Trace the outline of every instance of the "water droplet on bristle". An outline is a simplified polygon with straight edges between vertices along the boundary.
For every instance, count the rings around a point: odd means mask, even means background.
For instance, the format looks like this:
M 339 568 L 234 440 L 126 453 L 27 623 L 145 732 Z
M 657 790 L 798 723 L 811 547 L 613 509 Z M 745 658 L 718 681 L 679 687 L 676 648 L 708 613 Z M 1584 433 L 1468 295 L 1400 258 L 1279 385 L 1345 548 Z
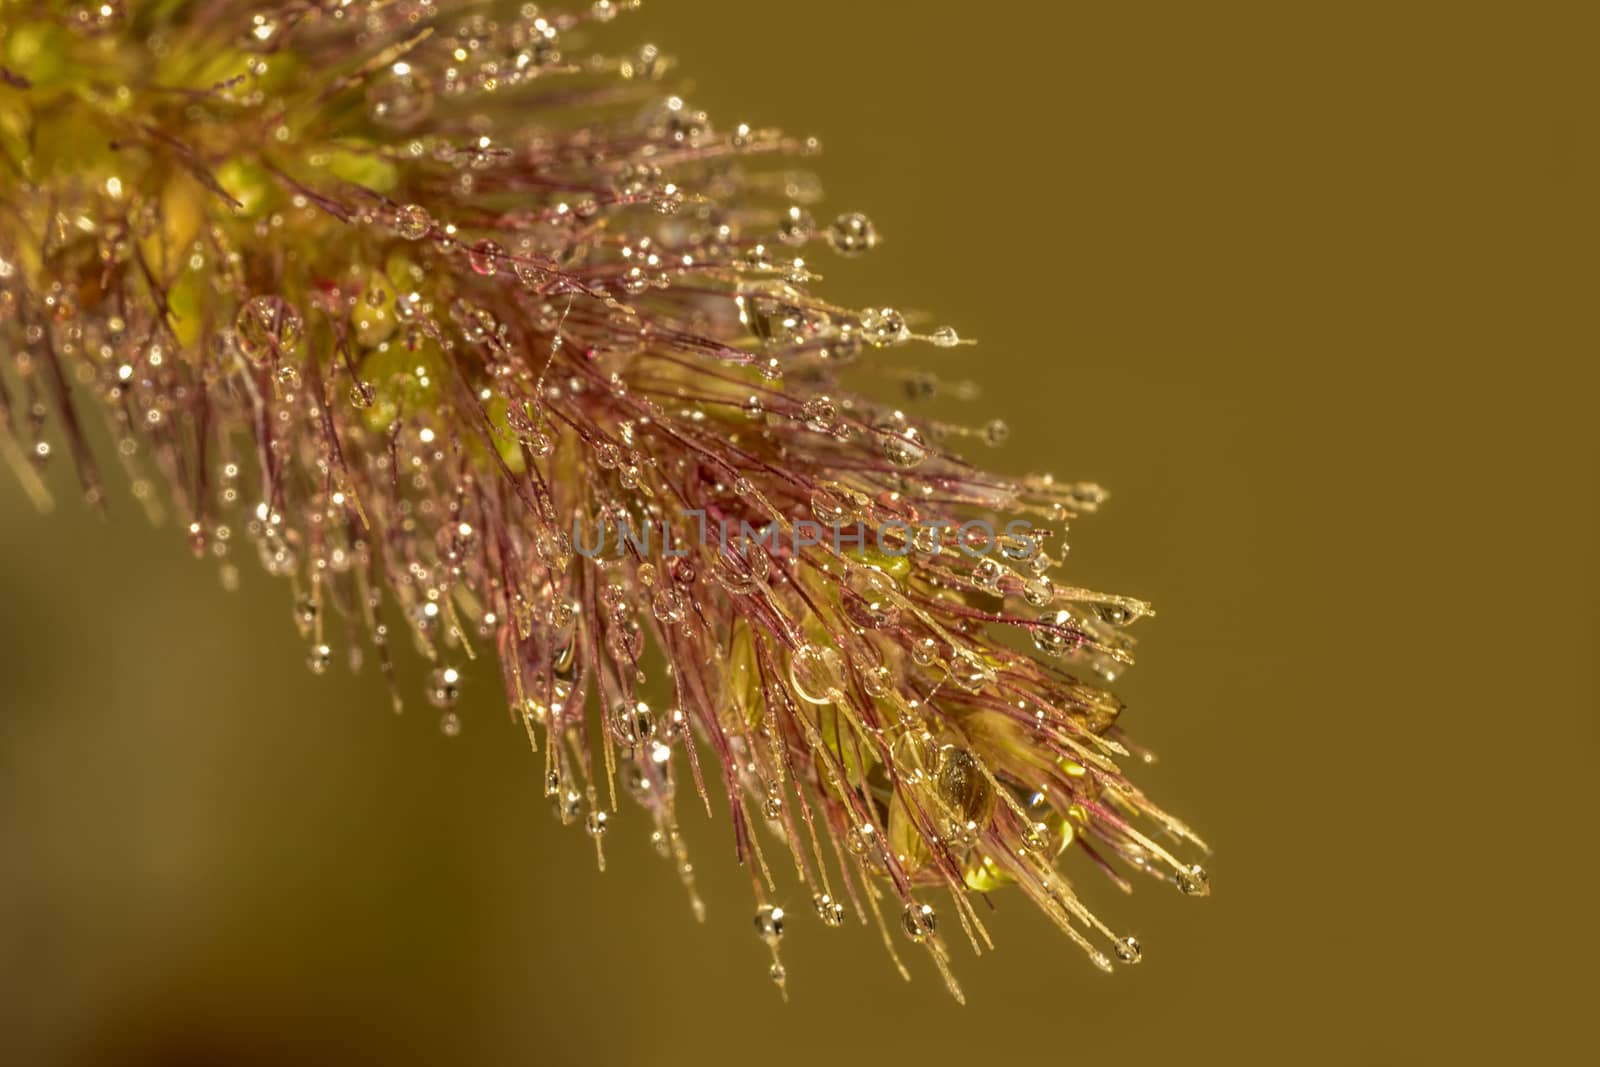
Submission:
M 866 215 L 859 213 L 845 213 L 837 217 L 828 230 L 828 240 L 833 249 L 841 255 L 850 256 L 860 255 L 875 246 L 878 239 L 874 225 Z
M 247 300 L 235 318 L 235 333 L 237 346 L 245 357 L 256 363 L 266 362 L 275 353 L 281 356 L 290 352 L 300 341 L 303 331 L 303 322 L 298 311 L 282 298 L 270 295 L 258 295 Z

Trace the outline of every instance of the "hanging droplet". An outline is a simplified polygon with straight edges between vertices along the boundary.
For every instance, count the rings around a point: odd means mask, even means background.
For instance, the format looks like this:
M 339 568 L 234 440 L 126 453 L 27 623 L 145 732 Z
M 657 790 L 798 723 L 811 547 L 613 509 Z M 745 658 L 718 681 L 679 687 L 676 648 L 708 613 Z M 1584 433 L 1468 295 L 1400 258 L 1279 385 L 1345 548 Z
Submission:
M 895 417 L 879 422 L 873 429 L 878 438 L 882 454 L 896 467 L 907 469 L 918 466 L 928 458 L 929 450 L 919 429 L 905 420 L 903 415 L 896 412 Z
M 790 673 L 794 691 L 802 699 L 810 703 L 821 705 L 830 704 L 843 687 L 840 656 L 833 648 L 806 644 L 795 650 L 791 658 Z
M 866 215 L 859 213 L 845 213 L 837 217 L 828 230 L 828 241 L 835 251 L 846 256 L 860 255 L 876 245 L 878 238 L 874 225 Z
M 803 245 L 811 236 L 815 227 L 812 217 L 805 209 L 796 205 L 788 207 L 780 218 L 779 239 L 784 243 L 790 245 Z
M 1120 939 L 1115 943 L 1114 950 L 1119 960 L 1130 965 L 1140 962 L 1142 958 L 1142 948 L 1137 938 L 1130 935 Z
M 429 701 L 434 707 L 445 709 L 453 707 L 460 698 L 460 675 L 456 669 L 449 667 L 435 668 L 430 674 L 426 695 Z
M 586 831 L 591 837 L 598 838 L 603 836 L 608 828 L 608 816 L 606 812 L 597 810 L 590 813 L 586 818 L 585 827 Z
M 875 665 L 865 668 L 859 672 L 863 687 L 870 696 L 879 697 L 886 695 L 894 685 L 894 677 L 892 672 L 887 666 Z
M 319 644 L 312 647 L 308 656 L 308 666 L 312 673 L 319 676 L 325 674 L 331 664 L 332 654 L 330 646 L 323 644 Z
M 375 405 L 377 397 L 377 392 L 375 387 L 372 383 L 364 381 L 358 381 L 351 387 L 349 395 L 351 404 L 358 409 L 367 410 Z
M 763 905 L 757 909 L 755 917 L 755 928 L 760 938 L 770 945 L 776 945 L 783 935 L 784 929 L 784 913 L 782 908 L 771 905 Z
M 1198 864 L 1194 864 L 1188 868 L 1177 871 L 1174 876 L 1174 882 L 1182 893 L 1192 896 L 1207 896 L 1210 891 L 1209 875 L 1205 868 Z
M 455 738 L 460 735 L 462 724 L 459 715 L 452 710 L 442 715 L 440 719 L 440 731 L 447 738 Z
M 825 433 L 830 431 L 837 416 L 837 407 L 829 396 L 821 395 L 809 399 L 802 405 L 801 414 L 809 429 Z
M 936 931 L 937 923 L 935 911 L 930 905 L 913 903 L 907 905 L 902 914 L 902 923 L 905 933 L 914 942 L 923 942 Z
M 846 578 L 846 586 L 851 595 L 844 599 L 844 605 L 852 620 L 867 628 L 882 629 L 894 626 L 899 621 L 900 609 L 893 597 L 894 582 L 886 574 L 864 567 L 851 569 Z
M 814 907 L 821 921 L 827 926 L 836 928 L 842 926 L 846 912 L 844 906 L 830 895 L 825 893 L 814 894 L 813 901 Z
M 646 744 L 654 737 L 656 730 L 656 723 L 648 704 L 640 700 L 625 718 L 625 733 L 630 744 L 636 747 Z
M 957 347 L 960 343 L 960 337 L 956 330 L 949 326 L 942 326 L 933 331 L 929 339 L 936 347 L 945 348 Z
M 980 692 L 987 686 L 993 684 L 996 679 L 995 671 L 975 654 L 966 650 L 961 650 L 952 655 L 948 667 L 950 681 L 964 691 L 975 693 Z
M 687 616 L 687 607 L 684 596 L 673 588 L 663 588 L 658 590 L 652 599 L 652 611 L 657 620 L 668 625 L 680 622 Z
M 1140 616 L 1138 612 L 1122 604 L 1108 603 L 1103 603 L 1095 606 L 1095 614 L 1103 621 L 1113 626 L 1123 626 L 1130 623 Z
M 298 311 L 282 298 L 270 295 L 258 295 L 247 300 L 238 313 L 235 320 L 236 342 L 241 353 L 247 358 L 257 363 L 265 362 L 276 353 L 281 356 L 292 351 L 299 342 L 303 331 L 303 322 Z
M 425 208 L 416 204 L 409 204 L 399 208 L 395 214 L 393 226 L 396 233 L 405 240 L 414 241 L 423 239 L 432 231 L 433 220 Z
M 904 317 L 898 310 L 891 308 L 879 308 L 866 310 L 860 315 L 860 330 L 863 337 L 867 342 L 877 347 L 885 347 L 899 343 L 905 340 L 909 333 Z
M 994 791 L 979 759 L 970 751 L 954 746 L 948 746 L 941 750 L 936 785 L 941 799 L 967 823 L 987 823 L 995 803 Z
M 985 589 L 994 589 L 1006 571 L 997 561 L 991 558 L 985 557 L 978 562 L 971 573 L 971 577 L 974 583 Z
M 989 447 L 999 447 L 1009 438 L 1010 432 L 1009 426 L 1003 419 L 995 418 L 986 423 L 983 430 L 983 440 Z
M 1073 626 L 1075 621 L 1071 613 L 1065 609 L 1041 615 L 1037 621 L 1044 626 L 1032 629 L 1032 638 L 1036 646 L 1042 651 L 1051 656 L 1059 656 L 1078 646 L 1082 639 L 1074 632 L 1062 632 Z
M 398 61 L 374 75 L 367 84 L 366 97 L 368 116 L 377 124 L 391 130 L 404 130 L 415 126 L 428 116 L 433 107 L 434 97 L 431 81 L 405 61 Z
M 1053 582 L 1047 576 L 1041 576 L 1030 580 L 1025 583 L 1023 592 L 1024 598 L 1032 607 L 1043 607 L 1049 604 L 1054 598 L 1054 589 Z
M 498 272 L 505 257 L 505 250 L 498 242 L 486 238 L 474 244 L 468 251 L 468 264 L 475 273 L 484 276 L 493 276 Z

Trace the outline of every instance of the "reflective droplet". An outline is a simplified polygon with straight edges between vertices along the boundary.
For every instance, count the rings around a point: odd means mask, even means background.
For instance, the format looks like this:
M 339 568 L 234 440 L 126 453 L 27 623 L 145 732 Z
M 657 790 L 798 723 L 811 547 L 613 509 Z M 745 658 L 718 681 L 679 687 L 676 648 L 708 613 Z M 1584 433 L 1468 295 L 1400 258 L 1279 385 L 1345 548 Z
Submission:
M 826 893 L 819 893 L 814 895 L 813 900 L 814 907 L 821 921 L 827 926 L 836 928 L 842 926 L 846 912 L 844 906 Z
M 276 353 L 281 356 L 292 351 L 299 342 L 303 331 L 303 322 L 298 311 L 280 297 L 269 295 L 258 295 L 245 302 L 235 318 L 235 336 L 239 350 L 247 358 L 258 363 L 266 362 Z
M 1209 874 L 1200 864 L 1195 864 L 1186 869 L 1180 869 L 1174 876 L 1174 881 L 1180 891 L 1187 895 L 1194 896 L 1206 896 L 1210 893 Z
M 648 705 L 641 701 L 625 716 L 625 733 L 628 740 L 633 746 L 642 746 L 654 737 L 656 730 L 655 720 Z
M 460 735 L 461 729 L 461 719 L 457 713 L 450 711 L 441 716 L 440 723 L 440 730 L 447 738 L 454 738 Z
M 936 347 L 945 348 L 957 347 L 960 343 L 960 336 L 954 328 L 947 326 L 940 326 L 930 336 L 930 340 Z
M 404 239 L 412 241 L 421 240 L 431 232 L 434 223 L 426 209 L 416 204 L 409 204 L 399 208 L 396 212 L 393 225 L 395 232 Z
M 896 467 L 907 469 L 918 466 L 928 458 L 929 450 L 919 429 L 908 422 L 897 412 L 896 417 L 881 422 L 874 426 L 874 432 L 877 436 L 882 454 Z
M 1114 626 L 1124 626 L 1138 618 L 1138 612 L 1122 604 L 1103 603 L 1095 606 L 1095 614 L 1103 621 Z
M 913 903 L 907 905 L 902 914 L 902 923 L 905 933 L 914 942 L 923 942 L 936 931 L 937 924 L 935 911 L 930 905 Z
M 1115 944 L 1114 949 L 1118 959 L 1127 964 L 1137 964 L 1142 958 L 1142 948 L 1138 939 L 1130 935 L 1119 939 Z
M 997 447 L 1001 445 L 1009 438 L 1010 428 L 1004 420 L 998 418 L 988 421 L 983 430 L 983 438 L 985 443 L 991 447 Z
M 435 668 L 430 674 L 426 694 L 428 700 L 434 707 L 446 709 L 454 706 L 460 697 L 460 675 L 456 669 L 449 667 Z
M 1054 598 L 1054 589 L 1053 582 L 1047 577 L 1041 576 L 1025 582 L 1023 594 L 1025 599 L 1032 607 L 1043 607 L 1049 604 Z
M 791 658 L 790 673 L 795 693 L 807 702 L 820 705 L 832 703 L 835 694 L 841 691 L 843 686 L 840 656 L 833 648 L 806 644 L 795 650 Z
M 332 657 L 331 648 L 325 644 L 320 644 L 312 647 L 308 656 L 308 666 L 312 673 L 320 676 L 326 673 L 330 666 Z
M 434 95 L 430 80 L 406 62 L 399 61 L 373 75 L 367 84 L 366 97 L 368 116 L 377 124 L 391 130 L 403 130 L 415 126 L 428 116 L 433 107 Z
M 978 758 L 968 750 L 953 746 L 948 746 L 941 750 L 936 782 L 940 797 L 967 823 L 987 823 L 995 802 L 994 792 Z
M 365 381 L 358 381 L 351 387 L 349 395 L 351 404 L 358 409 L 366 410 L 372 408 L 376 402 L 377 394 L 376 388 L 370 383 Z
M 810 429 L 819 432 L 830 432 L 837 415 L 837 407 L 829 396 L 823 395 L 809 399 L 802 405 L 801 415 Z
M 1042 651 L 1051 656 L 1060 656 L 1077 647 L 1083 639 L 1074 632 L 1062 632 L 1071 629 L 1075 621 L 1071 613 L 1065 610 L 1040 615 L 1038 622 L 1054 629 L 1036 628 L 1032 630 L 1032 638 L 1036 646 Z
M 903 315 L 894 308 L 879 308 L 866 310 L 860 317 L 860 328 L 863 338 L 869 343 L 877 347 L 884 347 L 896 344 L 904 340 L 908 335 L 908 329 Z
M 484 276 L 493 276 L 498 272 L 505 257 L 505 250 L 498 242 L 486 238 L 475 243 L 468 252 L 468 264 L 475 273 Z
M 598 838 L 604 835 L 608 828 L 608 815 L 603 811 L 594 811 L 587 816 L 585 824 L 586 832 L 592 837 Z
M 994 669 L 970 651 L 962 650 L 952 655 L 949 664 L 948 671 L 951 682 L 964 691 L 976 693 L 995 682 L 996 676 Z
M 779 238 L 784 244 L 795 245 L 804 244 L 812 235 L 815 225 L 811 215 L 804 209 L 798 206 L 790 206 L 781 216 L 779 228 Z
M 673 588 L 663 588 L 656 593 L 652 600 L 652 613 L 661 623 L 672 624 L 680 622 L 687 616 L 687 607 L 683 595 Z
M 755 928 L 759 937 L 770 945 L 774 945 L 782 938 L 784 930 L 784 913 L 782 908 L 771 905 L 763 905 L 757 909 L 755 917 Z
M 861 254 L 875 246 L 878 239 L 874 225 L 866 215 L 859 213 L 847 213 L 839 215 L 828 229 L 828 241 L 835 251 L 842 255 L 853 256 Z

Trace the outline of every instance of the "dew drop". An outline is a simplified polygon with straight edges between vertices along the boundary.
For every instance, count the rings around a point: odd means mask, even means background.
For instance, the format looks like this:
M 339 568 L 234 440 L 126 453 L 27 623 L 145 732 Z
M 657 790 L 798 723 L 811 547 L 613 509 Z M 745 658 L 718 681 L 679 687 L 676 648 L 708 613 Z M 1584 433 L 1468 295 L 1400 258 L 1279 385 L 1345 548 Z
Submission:
M 779 228 L 779 239 L 784 243 L 790 245 L 803 245 L 811 236 L 815 227 L 812 217 L 806 210 L 798 206 L 790 206 L 782 215 Z
M 442 734 L 448 738 L 455 738 L 460 735 L 462 723 L 459 715 L 450 710 L 441 716 L 439 725 Z
M 1037 621 L 1045 627 L 1054 627 L 1055 629 L 1036 628 L 1032 630 L 1032 638 L 1036 646 L 1043 652 L 1051 656 L 1059 656 L 1078 646 L 1081 640 L 1076 634 L 1062 631 L 1073 626 L 1075 620 L 1069 611 L 1061 610 L 1041 615 Z
M 1113 626 L 1124 626 L 1138 618 L 1138 612 L 1122 604 L 1104 603 L 1096 605 L 1095 610 L 1096 615 L 1103 621 Z
M 784 913 L 782 908 L 771 905 L 762 905 L 756 912 L 754 924 L 759 937 L 770 945 L 776 945 L 783 935 L 784 929 Z
M 312 647 L 307 660 L 308 666 L 312 673 L 319 676 L 326 674 L 331 664 L 332 656 L 331 648 L 325 644 L 319 644 Z
M 587 817 L 585 823 L 586 832 L 592 837 L 597 838 L 602 837 L 608 829 L 608 814 L 602 811 L 593 811 Z
M 672 588 L 663 588 L 656 593 L 652 600 L 652 612 L 659 621 L 666 624 L 674 624 L 682 621 L 687 616 L 687 609 L 683 595 Z
M 822 395 L 809 399 L 802 405 L 801 414 L 808 427 L 817 432 L 829 432 L 837 415 L 837 408 L 830 396 Z
M 274 353 L 283 354 L 291 350 L 299 343 L 303 330 L 303 322 L 298 311 L 280 297 L 269 295 L 258 295 L 245 302 L 235 318 L 236 342 L 242 354 L 255 363 L 266 362 Z
M 874 432 L 877 436 L 882 453 L 894 466 L 904 469 L 916 467 L 928 458 L 929 450 L 919 429 L 906 421 L 897 411 L 896 417 L 881 422 L 874 426 Z
M 839 215 L 830 226 L 827 236 L 829 243 L 835 251 L 844 256 L 857 256 L 874 247 L 878 240 L 874 225 L 866 215 L 859 213 L 847 213 Z
M 923 942 L 935 932 L 937 923 L 935 911 L 930 905 L 913 903 L 907 905 L 902 914 L 902 926 L 907 936 L 914 942 Z
M 426 696 L 430 703 L 436 708 L 447 709 L 453 707 L 460 698 L 460 674 L 454 667 L 439 667 L 430 672 Z
M 878 308 L 864 311 L 860 317 L 860 328 L 863 338 L 869 343 L 877 347 L 886 347 L 904 341 L 908 335 L 908 329 L 903 315 L 894 308 Z
M 425 208 L 416 204 L 407 204 L 396 211 L 393 226 L 395 232 L 405 240 L 414 241 L 423 239 L 432 231 L 433 220 Z
M 349 395 L 351 404 L 358 409 L 365 410 L 371 409 L 375 405 L 377 397 L 377 390 L 371 383 L 364 381 L 358 381 L 351 387 Z
M 807 702 L 820 705 L 830 704 L 842 687 L 841 661 L 837 652 L 833 648 L 806 644 L 795 650 L 791 658 L 790 673 L 795 693 Z
M 814 907 L 823 924 L 829 927 L 837 928 L 843 925 L 846 912 L 844 906 L 826 893 L 819 893 L 814 895 L 813 900 Z
M 930 336 L 930 340 L 935 347 L 946 348 L 957 347 L 960 343 L 960 336 L 954 328 L 947 326 L 940 326 Z
M 468 252 L 468 264 L 475 273 L 484 276 L 493 276 L 499 271 L 501 262 L 505 259 L 505 250 L 498 242 L 486 238 L 475 243 Z
M 424 120 L 433 109 L 434 95 L 430 80 L 406 62 L 399 61 L 375 74 L 367 84 L 366 99 L 368 116 L 377 124 L 391 130 L 409 129 Z
M 1174 876 L 1174 882 L 1182 893 L 1186 895 L 1202 897 L 1209 895 L 1210 889 L 1209 874 L 1200 864 L 1195 864 L 1186 869 L 1180 869 Z
M 1130 935 L 1117 940 L 1114 947 L 1117 958 L 1123 962 L 1131 965 L 1140 962 L 1142 958 L 1142 948 L 1137 938 Z
M 989 447 L 998 447 L 1008 440 L 1010 433 L 1010 427 L 1004 420 L 997 418 L 986 423 L 983 429 L 983 440 Z
M 1043 607 L 1049 604 L 1054 598 L 1055 590 L 1052 582 L 1047 576 L 1040 576 L 1025 583 L 1023 592 L 1024 598 L 1032 607 Z

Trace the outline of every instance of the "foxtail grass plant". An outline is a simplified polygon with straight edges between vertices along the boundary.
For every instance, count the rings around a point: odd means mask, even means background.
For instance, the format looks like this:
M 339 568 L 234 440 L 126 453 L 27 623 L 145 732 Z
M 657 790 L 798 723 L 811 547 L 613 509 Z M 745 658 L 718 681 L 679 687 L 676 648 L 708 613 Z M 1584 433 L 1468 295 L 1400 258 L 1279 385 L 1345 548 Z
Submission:
M 724 800 L 776 982 L 796 882 L 822 928 L 873 923 L 898 967 L 905 947 L 928 951 L 953 993 L 949 943 L 990 944 L 973 899 L 1012 886 L 1103 969 L 1140 960 L 1138 941 L 1101 923 L 1067 880 L 1096 867 L 1123 889 L 1135 872 L 1205 895 L 1200 841 L 1148 799 L 1121 769 L 1145 756 L 1124 734 L 1112 681 L 1128 664 L 1144 602 L 1066 585 L 1059 574 L 1066 524 L 1102 502 L 1096 486 L 992 473 L 965 457 L 1007 433 L 918 417 L 913 400 L 937 388 L 934 377 L 887 366 L 885 350 L 965 343 L 949 327 L 925 328 L 893 308 L 840 306 L 814 291 L 813 257 L 861 257 L 879 240 L 866 215 L 818 216 L 816 182 L 800 169 L 816 142 L 746 125 L 720 126 L 674 92 L 669 60 L 656 49 L 612 46 L 622 0 L 562 12 L 526 4 L 445 0 L 2 0 L 0 31 L 0 453 L 31 498 L 49 506 L 44 467 L 65 452 L 91 506 L 105 507 L 102 452 L 151 514 L 175 517 L 198 558 L 215 561 L 230 586 L 248 556 L 287 581 L 311 671 L 375 662 L 398 712 L 413 694 L 411 645 L 426 664 L 421 696 L 454 736 L 463 684 L 499 685 L 560 819 L 591 834 L 601 866 L 614 823 L 637 818 L 702 915 L 678 808 Z M 578 551 L 574 531 L 630 531 L 611 552 Z M 896 403 L 850 385 L 896 378 Z

